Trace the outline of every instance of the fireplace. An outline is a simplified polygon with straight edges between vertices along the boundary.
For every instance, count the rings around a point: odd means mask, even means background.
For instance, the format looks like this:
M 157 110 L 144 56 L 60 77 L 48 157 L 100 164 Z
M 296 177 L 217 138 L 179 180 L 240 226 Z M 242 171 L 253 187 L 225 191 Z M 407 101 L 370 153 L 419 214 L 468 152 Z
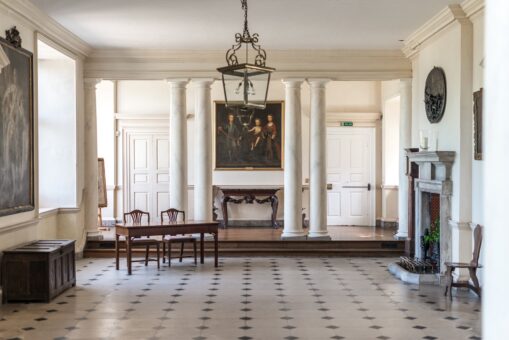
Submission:
M 455 152 L 443 151 L 439 151 L 427 152 L 408 152 L 407 155 L 410 162 L 416 163 L 419 167 L 419 176 L 414 180 L 415 200 L 414 204 L 415 214 L 415 257 L 420 260 L 427 260 L 431 262 L 436 262 L 436 267 L 438 272 L 443 273 L 445 269 L 444 262 L 451 261 L 451 231 L 449 227 L 449 222 L 451 211 L 451 200 L 452 190 L 451 171 L 455 156 Z M 425 249 L 425 239 L 429 239 L 430 236 L 438 236 L 439 243 L 431 249 Z M 430 233 L 434 232 L 439 227 L 439 235 L 426 235 L 426 230 Z

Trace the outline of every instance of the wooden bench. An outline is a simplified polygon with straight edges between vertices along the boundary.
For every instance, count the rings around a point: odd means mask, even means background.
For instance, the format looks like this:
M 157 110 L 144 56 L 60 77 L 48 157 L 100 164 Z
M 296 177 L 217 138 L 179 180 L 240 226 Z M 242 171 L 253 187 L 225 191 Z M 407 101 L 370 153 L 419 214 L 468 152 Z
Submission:
M 76 285 L 75 262 L 75 241 L 71 240 L 40 240 L 5 250 L 3 253 L 1 270 L 2 274 L 2 287 L 3 291 L 2 298 L 2 303 L 27 301 L 49 302 L 64 291 Z

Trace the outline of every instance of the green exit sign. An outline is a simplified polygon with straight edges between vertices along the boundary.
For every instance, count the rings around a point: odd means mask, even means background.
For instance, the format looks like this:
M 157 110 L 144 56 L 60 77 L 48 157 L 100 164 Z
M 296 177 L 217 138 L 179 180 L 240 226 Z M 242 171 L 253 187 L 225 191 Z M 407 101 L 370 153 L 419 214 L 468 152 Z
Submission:
M 341 126 L 346 127 L 353 127 L 353 122 L 351 121 L 342 121 L 340 124 Z

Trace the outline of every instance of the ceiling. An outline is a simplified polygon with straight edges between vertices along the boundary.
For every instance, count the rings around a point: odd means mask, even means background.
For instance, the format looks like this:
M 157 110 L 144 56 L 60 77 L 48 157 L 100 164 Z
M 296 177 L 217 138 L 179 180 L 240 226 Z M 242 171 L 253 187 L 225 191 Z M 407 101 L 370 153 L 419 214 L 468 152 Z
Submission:
M 239 0 L 32 0 L 32 2 L 72 32 L 96 48 L 198 49 L 227 49 L 234 41 L 234 34 L 242 30 L 243 14 Z M 261 46 L 270 49 L 398 49 L 403 46 L 400 41 L 449 4 L 458 3 L 460 0 L 250 0 L 249 5 L 249 24 L 251 33 L 259 33 Z

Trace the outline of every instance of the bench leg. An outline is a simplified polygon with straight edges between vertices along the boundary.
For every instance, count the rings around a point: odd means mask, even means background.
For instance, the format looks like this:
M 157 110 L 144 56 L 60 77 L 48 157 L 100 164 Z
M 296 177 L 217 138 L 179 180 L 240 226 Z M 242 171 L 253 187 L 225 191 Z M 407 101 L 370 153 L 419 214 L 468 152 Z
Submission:
M 162 260 L 163 264 L 165 263 L 166 255 L 166 243 L 164 239 L 164 236 L 163 238 L 162 245 L 163 245 L 162 249 L 162 253 L 163 255 Z
M 184 242 L 181 242 L 181 246 L 180 255 L 179 262 L 182 262 L 183 258 L 184 248 Z

